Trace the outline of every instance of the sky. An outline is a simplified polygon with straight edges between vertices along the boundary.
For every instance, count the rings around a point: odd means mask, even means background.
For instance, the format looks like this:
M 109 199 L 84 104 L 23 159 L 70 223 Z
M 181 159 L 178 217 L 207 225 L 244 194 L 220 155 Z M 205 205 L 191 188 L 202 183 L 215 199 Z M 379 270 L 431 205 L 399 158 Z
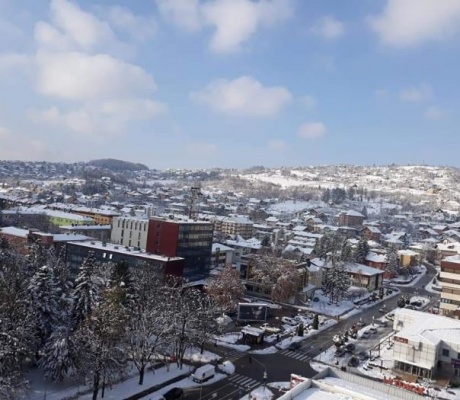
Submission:
M 460 166 L 460 0 L 20 0 L 0 0 L 0 159 L 73 162 L 104 158 L 114 158 L 143 163 L 152 168 L 188 168 L 321 165 L 328 164 L 386 165 L 392 163 Z

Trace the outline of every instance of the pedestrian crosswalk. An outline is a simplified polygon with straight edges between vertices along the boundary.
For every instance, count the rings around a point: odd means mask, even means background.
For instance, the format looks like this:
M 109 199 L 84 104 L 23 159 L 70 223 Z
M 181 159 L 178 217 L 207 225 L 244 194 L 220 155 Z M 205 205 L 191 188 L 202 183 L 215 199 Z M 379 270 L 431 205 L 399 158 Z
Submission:
M 244 375 L 238 374 L 232 374 L 228 379 L 230 383 L 232 385 L 245 390 L 247 391 L 251 390 L 257 386 L 259 386 L 261 383 L 255 380 Z
M 300 361 L 307 361 L 311 359 L 311 357 L 310 356 L 306 354 L 301 352 L 293 351 L 286 349 L 278 353 L 288 357 L 293 358 Z
M 232 362 L 237 360 L 245 356 L 246 354 L 247 353 L 243 352 L 237 350 L 233 350 L 225 354 L 224 359 Z

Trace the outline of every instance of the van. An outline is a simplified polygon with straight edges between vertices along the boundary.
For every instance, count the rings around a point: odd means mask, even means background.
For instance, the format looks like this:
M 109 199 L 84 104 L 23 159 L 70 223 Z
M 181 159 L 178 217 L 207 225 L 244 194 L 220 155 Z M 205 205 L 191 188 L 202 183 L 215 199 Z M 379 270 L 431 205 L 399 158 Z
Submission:
M 293 318 L 287 317 L 282 317 L 281 320 L 283 323 L 289 325 L 294 326 L 298 325 L 297 320 L 296 322 Z
M 194 373 L 192 375 L 192 379 L 193 381 L 198 383 L 202 383 L 214 377 L 215 373 L 215 366 L 210 364 L 206 364 L 196 369 Z

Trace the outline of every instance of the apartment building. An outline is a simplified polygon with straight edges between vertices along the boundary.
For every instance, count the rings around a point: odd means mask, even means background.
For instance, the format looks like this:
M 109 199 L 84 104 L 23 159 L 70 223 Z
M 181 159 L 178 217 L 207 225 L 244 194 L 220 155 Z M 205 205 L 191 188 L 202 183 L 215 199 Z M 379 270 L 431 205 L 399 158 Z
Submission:
M 240 236 L 247 240 L 253 236 L 254 226 L 253 222 L 245 216 L 237 215 L 231 215 L 227 217 L 223 217 L 217 216 L 214 221 L 214 230 L 226 236 Z
M 440 312 L 442 315 L 458 319 L 460 318 L 460 254 L 456 254 L 442 259 L 440 264 L 441 268 L 439 279 L 439 283 L 442 287 L 441 295 Z
M 211 259 L 213 236 L 213 224 L 209 222 L 197 221 L 190 219 L 172 219 L 164 217 L 151 217 L 149 220 L 146 249 L 149 253 L 161 255 L 169 257 L 180 257 L 184 258 L 184 267 L 183 276 L 190 281 L 196 281 L 208 277 L 211 266 Z
M 112 221 L 112 229 L 110 239 L 112 243 L 124 246 L 135 247 L 144 250 L 146 250 L 149 223 L 149 219 L 130 216 L 125 216 L 123 217 L 114 217 Z

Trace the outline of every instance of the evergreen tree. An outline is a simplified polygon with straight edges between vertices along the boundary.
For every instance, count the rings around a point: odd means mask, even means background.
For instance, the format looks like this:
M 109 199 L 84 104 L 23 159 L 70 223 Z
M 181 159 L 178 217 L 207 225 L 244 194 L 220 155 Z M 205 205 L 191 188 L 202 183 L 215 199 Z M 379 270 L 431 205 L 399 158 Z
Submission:
M 81 266 L 77 277 L 75 281 L 74 289 L 72 293 L 72 310 L 71 317 L 75 328 L 90 315 L 97 303 L 101 284 L 99 279 L 95 274 L 95 259 L 92 253 L 90 253 Z
M 319 326 L 319 318 L 318 314 L 315 314 L 312 324 L 312 327 L 314 330 L 318 330 Z
M 323 193 L 321 197 L 321 200 L 326 203 L 330 203 L 329 202 L 331 199 L 331 192 L 329 188 L 327 188 Z
M 353 251 L 351 245 L 347 242 L 349 241 L 345 240 L 342 245 L 341 251 L 341 255 L 340 257 L 342 262 L 349 262 L 353 261 Z
M 112 294 L 116 295 L 118 303 L 123 306 L 126 307 L 132 306 L 135 300 L 135 291 L 134 282 L 129 266 L 126 262 L 120 262 L 112 265 L 111 275 L 109 281 L 109 286 L 113 289 Z
M 366 205 L 365 207 L 364 205 L 361 211 L 361 213 L 364 217 L 366 220 L 368 217 L 368 213 Z
M 356 263 L 365 264 L 366 257 L 369 252 L 369 246 L 366 239 L 362 238 L 361 238 L 358 243 L 357 247 L 354 254 L 354 260 Z
M 398 273 L 399 265 L 399 256 L 396 247 L 392 245 L 388 248 L 387 255 L 387 264 L 385 270 L 386 271 L 392 276 L 396 275 Z
M 59 312 L 58 305 L 60 294 L 60 289 L 54 276 L 52 269 L 47 266 L 42 266 L 31 278 L 28 288 L 29 299 L 31 308 L 35 316 L 35 321 L 39 343 L 43 343 L 51 334 L 59 322 Z
M 67 327 L 63 326 L 56 329 L 52 334 L 42 350 L 43 356 L 39 361 L 39 365 L 44 371 L 45 377 L 55 382 L 60 382 L 65 378 L 74 376 L 76 374 L 78 367 L 78 349 L 73 337 Z
M 332 267 L 327 270 L 325 276 L 325 281 L 323 289 L 323 293 L 329 296 L 331 303 L 337 303 L 344 298 L 350 286 L 350 279 L 348 274 L 345 268 L 344 263 L 340 262 L 338 263 L 333 263 Z

